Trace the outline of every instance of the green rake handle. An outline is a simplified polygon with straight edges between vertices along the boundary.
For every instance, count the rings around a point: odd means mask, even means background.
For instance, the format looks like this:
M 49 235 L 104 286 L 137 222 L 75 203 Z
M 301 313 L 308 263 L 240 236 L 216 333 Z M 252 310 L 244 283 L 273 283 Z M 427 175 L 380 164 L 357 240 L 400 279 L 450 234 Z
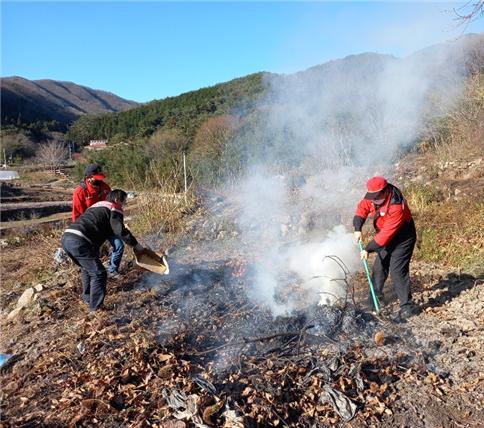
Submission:
M 369 270 L 368 264 L 367 260 L 363 259 L 363 262 L 365 269 L 372 297 L 376 312 L 378 314 L 380 313 L 380 309 L 378 299 L 375 293 Z M 358 241 L 360 251 L 364 251 L 363 245 L 361 240 Z

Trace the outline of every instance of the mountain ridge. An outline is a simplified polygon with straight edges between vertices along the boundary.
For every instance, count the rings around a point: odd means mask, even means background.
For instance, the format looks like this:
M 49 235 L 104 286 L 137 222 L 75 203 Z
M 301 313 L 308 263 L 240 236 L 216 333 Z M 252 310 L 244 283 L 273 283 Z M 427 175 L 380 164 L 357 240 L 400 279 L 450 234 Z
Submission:
M 19 123 L 29 123 L 37 121 L 56 121 L 62 124 L 69 124 L 83 115 L 123 111 L 140 105 L 136 102 L 124 99 L 110 92 L 91 88 L 68 81 L 60 81 L 49 79 L 31 80 L 18 76 L 0 77 L 1 91 L 2 123 L 6 124 Z

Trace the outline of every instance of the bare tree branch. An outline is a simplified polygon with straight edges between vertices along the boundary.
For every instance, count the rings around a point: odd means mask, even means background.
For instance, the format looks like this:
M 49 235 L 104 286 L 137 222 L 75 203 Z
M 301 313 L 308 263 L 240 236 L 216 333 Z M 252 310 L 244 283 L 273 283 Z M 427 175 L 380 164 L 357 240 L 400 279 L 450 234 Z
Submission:
M 454 12 L 457 16 L 457 20 L 461 23 L 466 25 L 476 20 L 481 18 L 484 14 L 484 0 L 470 0 L 462 6 L 456 9 L 454 7 Z
M 68 158 L 68 151 L 66 147 L 62 142 L 56 141 L 51 141 L 51 142 L 40 144 L 38 148 L 36 157 L 38 162 L 48 168 L 52 171 L 54 171 L 64 164 Z

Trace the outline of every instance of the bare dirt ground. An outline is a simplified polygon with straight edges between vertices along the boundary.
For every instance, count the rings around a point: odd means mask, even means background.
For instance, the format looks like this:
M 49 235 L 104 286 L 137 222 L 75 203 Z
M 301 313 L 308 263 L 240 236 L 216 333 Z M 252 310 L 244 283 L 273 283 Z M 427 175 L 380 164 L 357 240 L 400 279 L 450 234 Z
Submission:
M 192 220 L 198 239 L 180 237 L 170 257 L 172 274 L 164 278 L 135 269 L 126 256 L 123 280 L 108 283 L 107 309 L 90 318 L 79 296 L 79 278 L 75 267 L 63 267 L 55 272 L 47 265 L 33 275 L 26 257 L 35 257 L 29 249 L 40 237 L 30 236 L 13 248 L 7 261 L 3 262 L 9 282 L 15 275 L 16 285 L 2 292 L 2 333 L 0 350 L 16 356 L 1 369 L 2 385 L 1 423 L 5 426 L 229 426 L 350 426 L 421 427 L 482 426 L 484 389 L 483 281 L 470 275 L 416 262 L 412 268 L 414 296 L 423 311 L 403 324 L 392 322 L 388 316 L 397 306 L 389 283 L 386 289 L 387 306 L 382 317 L 376 317 L 366 305 L 367 287 L 363 274 L 347 278 L 354 295 L 343 308 L 317 307 L 285 317 L 274 318 L 246 296 L 251 280 L 251 261 L 260 255 L 239 247 L 238 240 L 220 236 L 220 228 L 207 221 L 205 215 Z M 57 243 L 60 233 L 55 230 L 36 245 L 36 250 L 45 253 Z M 36 286 L 27 304 L 10 319 L 5 319 L 18 305 L 19 295 L 29 286 Z
M 165 277 L 143 272 L 134 266 L 128 249 L 124 259 L 122 280 L 109 280 L 106 310 L 90 317 L 80 298 L 80 283 L 77 269 L 67 264 L 54 269 L 52 257 L 63 230 L 54 224 L 11 235 L 2 252 L 1 325 L 0 352 L 15 355 L 0 370 L 1 384 L 0 425 L 6 427 L 68 426 L 147 427 L 223 426 L 228 427 L 285 426 L 293 427 L 360 426 L 387 427 L 480 427 L 484 418 L 484 278 L 434 263 L 414 262 L 411 267 L 413 295 L 421 311 L 403 324 L 390 319 L 398 305 L 390 283 L 386 285 L 383 315 L 377 317 L 367 305 L 368 287 L 363 273 L 346 277 L 350 293 L 344 307 L 307 307 L 288 316 L 275 317 L 247 295 L 253 280 L 252 263 L 265 254 L 241 243 L 227 218 L 225 201 L 216 198 L 188 218 L 187 234 L 162 240 L 154 235 L 143 240 L 157 250 L 167 241 L 176 242 L 169 255 L 171 274 Z M 483 181 L 479 159 L 458 167 L 458 174 L 448 165 L 436 170 L 417 157 L 412 167 L 399 170 L 406 181 L 441 186 L 444 198 L 458 202 L 463 193 L 478 195 L 482 191 L 471 184 Z M 299 293 L 297 281 L 289 275 L 281 281 L 292 282 L 292 292 Z

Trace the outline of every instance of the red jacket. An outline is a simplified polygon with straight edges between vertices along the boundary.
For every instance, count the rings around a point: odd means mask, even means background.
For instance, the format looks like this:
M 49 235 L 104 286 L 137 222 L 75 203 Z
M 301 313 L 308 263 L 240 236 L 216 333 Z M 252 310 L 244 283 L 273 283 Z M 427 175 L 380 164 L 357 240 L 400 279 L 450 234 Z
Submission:
M 107 196 L 111 190 L 110 186 L 103 181 L 99 187 L 92 186 L 86 179 L 83 179 L 78 187 L 74 190 L 72 205 L 72 220 L 74 221 L 86 211 L 86 209 L 98 202 L 106 200 Z
M 412 219 L 410 210 L 400 190 L 389 183 L 390 191 L 382 205 L 378 207 L 370 200 L 364 199 L 359 202 L 355 214 L 353 222 L 356 231 L 360 231 L 368 216 L 373 217 L 374 227 L 377 232 L 372 242 L 367 245 L 367 251 L 374 251 L 380 248 L 388 245 L 399 229 Z

